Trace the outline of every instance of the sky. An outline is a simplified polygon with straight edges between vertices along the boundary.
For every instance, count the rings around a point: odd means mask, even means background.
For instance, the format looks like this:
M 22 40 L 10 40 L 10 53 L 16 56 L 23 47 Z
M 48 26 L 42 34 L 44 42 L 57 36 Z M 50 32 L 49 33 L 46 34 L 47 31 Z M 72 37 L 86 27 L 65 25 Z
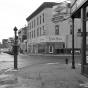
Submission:
M 59 2 L 64 0 L 0 0 L 0 42 L 2 42 L 2 39 L 8 39 L 10 37 L 14 37 L 14 32 L 13 30 L 15 26 L 16 26 L 18 30 L 24 27 L 26 27 L 24 26 L 28 24 L 27 23 L 26 18 L 32 14 L 43 2 Z

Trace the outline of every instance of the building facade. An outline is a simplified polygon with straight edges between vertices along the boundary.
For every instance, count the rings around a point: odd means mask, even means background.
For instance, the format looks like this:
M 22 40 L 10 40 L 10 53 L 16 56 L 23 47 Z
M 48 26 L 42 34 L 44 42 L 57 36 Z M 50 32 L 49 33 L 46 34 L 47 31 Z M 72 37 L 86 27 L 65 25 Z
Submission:
M 75 0 L 77 1 L 74 0 L 74 3 L 72 4 L 71 11 L 72 25 L 73 23 L 72 27 L 73 31 L 73 39 L 72 37 L 73 41 L 73 46 L 74 44 L 74 33 L 75 35 L 74 30 L 75 30 L 74 27 L 74 20 L 78 18 L 82 19 L 81 20 L 81 24 L 80 22 L 81 26 L 82 39 L 81 42 L 81 74 L 82 74 L 88 77 L 88 0 Z M 72 58 L 73 56 L 73 61 L 74 59 L 74 53 L 73 51 Z M 73 49 L 74 50 L 74 46 L 72 47 Z
M 2 44 L 4 48 L 8 48 L 8 39 L 2 39 Z
M 18 32 L 18 42 L 19 50 L 17 50 L 21 53 L 27 52 L 27 27 L 23 27 L 25 28 L 21 28 Z
M 35 11 L 26 19 L 28 23 L 27 41 L 28 43 L 27 48 L 29 53 L 54 53 L 58 54 L 57 53 L 61 54 L 66 53 L 71 53 L 72 51 L 72 27 L 71 29 L 72 25 L 70 23 L 70 19 L 68 19 L 64 21 L 59 23 L 55 23 L 52 21 L 53 13 L 53 6 L 57 4 L 57 3 L 46 2 L 44 3 Z M 80 19 L 76 19 L 75 22 L 75 48 L 76 52 L 80 52 L 81 44 L 80 45 L 81 40 L 81 36 L 76 35 L 78 34 L 78 30 L 80 30 L 80 25 L 77 23 L 81 22 Z

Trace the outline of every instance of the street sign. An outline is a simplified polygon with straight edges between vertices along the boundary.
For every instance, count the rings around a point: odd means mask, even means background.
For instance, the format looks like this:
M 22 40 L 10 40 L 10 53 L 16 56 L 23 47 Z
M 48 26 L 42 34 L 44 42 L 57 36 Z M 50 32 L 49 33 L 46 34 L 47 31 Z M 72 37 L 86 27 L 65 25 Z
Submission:
M 56 21 L 56 23 L 62 21 L 63 21 L 64 17 L 65 16 L 61 15 L 57 17 L 53 17 L 51 20 L 55 23 Z
M 56 16 L 55 14 L 51 20 L 54 22 L 60 22 L 61 20 L 61 22 L 69 18 L 70 16 L 70 14 L 56 14 Z
M 56 13 L 62 14 L 66 14 L 67 12 L 67 3 L 66 2 L 62 3 L 64 2 L 60 3 L 57 5 L 53 6 L 53 15 L 58 14 Z

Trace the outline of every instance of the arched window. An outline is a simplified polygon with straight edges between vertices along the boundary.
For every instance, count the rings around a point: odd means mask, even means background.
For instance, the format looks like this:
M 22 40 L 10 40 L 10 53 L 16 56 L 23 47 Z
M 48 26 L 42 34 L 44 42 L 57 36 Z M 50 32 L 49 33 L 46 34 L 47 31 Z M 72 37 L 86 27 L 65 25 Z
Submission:
M 59 35 L 59 26 L 57 24 L 55 27 L 55 35 Z

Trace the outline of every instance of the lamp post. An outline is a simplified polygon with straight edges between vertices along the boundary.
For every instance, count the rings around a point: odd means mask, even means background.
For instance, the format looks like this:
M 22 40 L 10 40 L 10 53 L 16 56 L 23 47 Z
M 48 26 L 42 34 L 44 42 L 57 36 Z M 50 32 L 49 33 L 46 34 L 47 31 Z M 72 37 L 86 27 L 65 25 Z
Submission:
M 13 48 L 14 52 L 14 69 L 17 70 L 17 56 L 18 52 L 17 47 L 17 35 L 16 34 L 18 29 L 15 27 L 14 26 L 14 30 L 13 28 L 15 35 L 15 39 Z

